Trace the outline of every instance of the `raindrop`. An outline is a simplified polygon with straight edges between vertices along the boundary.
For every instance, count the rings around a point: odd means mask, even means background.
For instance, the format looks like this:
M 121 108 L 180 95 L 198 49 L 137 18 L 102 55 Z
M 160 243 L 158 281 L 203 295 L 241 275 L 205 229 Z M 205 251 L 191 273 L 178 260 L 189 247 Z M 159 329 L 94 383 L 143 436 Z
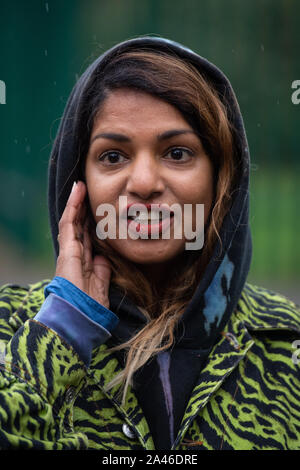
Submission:
M 49 7 L 48 3 L 45 3 L 46 12 L 49 13 Z
M 45 56 L 49 55 L 48 54 L 48 52 L 46 48 L 45 50 Z
M 57 82 L 55 81 L 53 83 L 56 87 Z
M 21 195 L 23 198 L 25 194 L 24 190 L 22 190 Z
M 264 52 L 264 45 L 262 43 L 260 47 L 262 52 Z
M 259 123 L 257 123 L 257 127 L 261 127 L 261 124 Z
M 27 145 L 25 149 L 25 150 L 28 155 L 31 151 L 31 149 L 30 145 Z
M 14 143 L 17 144 L 18 142 L 18 140 L 16 139 L 14 139 Z

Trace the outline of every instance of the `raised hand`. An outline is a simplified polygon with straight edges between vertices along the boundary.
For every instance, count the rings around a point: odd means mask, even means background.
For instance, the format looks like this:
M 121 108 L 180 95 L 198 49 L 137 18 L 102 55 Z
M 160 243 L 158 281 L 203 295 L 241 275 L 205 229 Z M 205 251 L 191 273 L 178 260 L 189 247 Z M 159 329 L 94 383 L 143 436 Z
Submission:
M 59 233 L 58 237 L 59 249 L 59 255 L 57 259 L 56 270 L 55 275 L 67 279 L 87 294 L 105 307 L 109 309 L 109 302 L 108 295 L 111 273 L 111 267 L 109 261 L 103 256 L 97 255 L 92 259 L 92 249 L 86 217 L 86 205 L 85 198 L 87 190 L 85 185 L 82 181 L 78 181 L 77 184 L 74 184 L 67 203 L 59 223 Z

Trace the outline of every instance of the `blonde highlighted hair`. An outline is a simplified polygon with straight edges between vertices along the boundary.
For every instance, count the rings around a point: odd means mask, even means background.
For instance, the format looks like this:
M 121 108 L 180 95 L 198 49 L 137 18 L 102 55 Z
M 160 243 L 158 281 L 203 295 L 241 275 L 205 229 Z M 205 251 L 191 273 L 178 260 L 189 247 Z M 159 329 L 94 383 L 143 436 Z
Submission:
M 112 282 L 118 286 L 140 309 L 145 315 L 146 325 L 133 337 L 126 342 L 116 346 L 110 350 L 126 350 L 126 361 L 124 369 L 109 383 L 107 390 L 118 384 L 123 384 L 123 402 L 129 386 L 134 384 L 133 380 L 135 372 L 149 361 L 151 357 L 159 352 L 172 347 L 178 322 L 195 291 L 203 273 L 212 255 L 215 244 L 219 236 L 219 230 L 230 205 L 235 176 L 233 130 L 227 115 L 227 108 L 218 95 L 216 90 L 207 77 L 191 64 L 173 54 L 162 53 L 156 50 L 138 49 L 117 54 L 96 77 L 88 108 L 89 118 L 88 126 L 90 130 L 105 98 L 116 89 L 129 87 L 149 93 L 175 106 L 197 133 L 207 154 L 213 163 L 215 184 L 213 206 L 205 230 L 205 244 L 200 252 L 184 253 L 178 259 L 177 268 L 162 293 L 158 293 L 143 274 L 137 265 L 123 258 L 105 243 L 97 238 L 94 218 L 90 217 L 90 229 L 95 253 L 103 254 L 110 260 L 112 267 Z

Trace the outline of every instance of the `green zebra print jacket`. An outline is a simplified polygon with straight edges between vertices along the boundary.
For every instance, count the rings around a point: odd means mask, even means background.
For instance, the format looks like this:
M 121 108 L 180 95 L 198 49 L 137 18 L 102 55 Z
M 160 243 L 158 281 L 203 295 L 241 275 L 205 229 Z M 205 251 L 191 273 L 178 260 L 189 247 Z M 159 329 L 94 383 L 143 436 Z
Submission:
M 118 385 L 106 394 L 102 389 L 121 368 L 113 353 L 106 352 L 111 341 L 94 350 L 90 366 L 87 370 L 74 350 L 54 332 L 32 319 L 39 310 L 44 300 L 44 290 L 47 280 L 23 288 L 15 285 L 6 285 L 1 289 L 0 304 L 0 449 L 32 449 L 55 450 L 74 449 L 125 450 L 154 450 L 154 444 L 147 424 L 133 390 L 129 391 L 124 407 L 119 402 Z M 186 409 L 173 450 L 197 450 L 230 449 L 239 450 L 300 449 L 300 368 L 297 347 L 300 348 L 300 308 L 285 297 L 246 283 L 237 306 L 225 328 L 210 354 L 208 363 L 201 372 Z

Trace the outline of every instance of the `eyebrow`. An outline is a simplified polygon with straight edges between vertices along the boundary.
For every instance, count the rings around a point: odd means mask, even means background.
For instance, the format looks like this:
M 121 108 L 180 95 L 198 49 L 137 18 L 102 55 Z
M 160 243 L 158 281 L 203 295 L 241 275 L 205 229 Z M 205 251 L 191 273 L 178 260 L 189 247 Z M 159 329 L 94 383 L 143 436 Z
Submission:
M 107 133 L 101 133 L 97 134 L 92 138 L 91 143 L 91 144 L 97 139 L 102 138 L 119 142 L 130 142 L 131 140 L 129 137 L 123 134 L 117 133 L 113 133 L 109 132 Z M 171 138 L 175 136 L 191 133 L 195 135 L 197 135 L 195 131 L 188 129 L 173 129 L 165 132 L 157 136 L 157 140 L 160 141 L 166 140 Z

